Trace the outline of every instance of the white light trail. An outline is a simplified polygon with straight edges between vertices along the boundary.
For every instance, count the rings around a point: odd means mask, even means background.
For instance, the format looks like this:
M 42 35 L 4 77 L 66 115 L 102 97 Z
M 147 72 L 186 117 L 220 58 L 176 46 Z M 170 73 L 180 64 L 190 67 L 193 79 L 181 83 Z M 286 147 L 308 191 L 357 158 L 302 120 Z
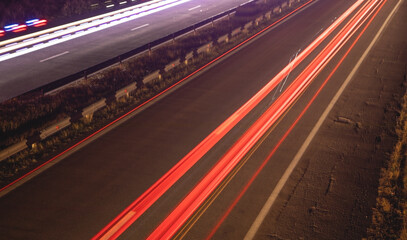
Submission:
M 165 1 L 156 1 L 151 4 L 136 8 L 130 6 L 131 10 L 124 11 L 120 14 L 116 11 L 109 14 L 111 15 L 104 14 L 97 17 L 87 19 L 87 21 L 84 20 L 40 32 L 17 38 L 18 43 L 14 43 L 10 40 L 0 42 L 0 46 L 4 45 L 0 50 L 0 62 L 51 46 L 98 31 L 115 26 L 119 24 L 155 13 L 181 4 L 191 0 L 167 0 Z M 41 45 L 37 44 L 39 43 L 44 43 Z M 27 39 L 32 38 L 32 41 Z

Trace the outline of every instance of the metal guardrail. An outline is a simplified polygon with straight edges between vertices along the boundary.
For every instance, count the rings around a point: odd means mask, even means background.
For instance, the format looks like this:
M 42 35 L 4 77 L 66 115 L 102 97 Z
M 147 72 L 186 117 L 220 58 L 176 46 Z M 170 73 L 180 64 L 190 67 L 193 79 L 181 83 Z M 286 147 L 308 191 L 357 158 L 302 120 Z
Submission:
M 237 7 L 205 20 L 199 23 L 181 30 L 175 33 L 159 39 L 149 44 L 144 45 L 140 47 L 99 64 L 85 70 L 58 80 L 57 81 L 27 92 L 28 93 L 38 91 L 44 91 L 42 92 L 50 91 L 83 77 L 87 70 L 89 75 L 90 74 L 117 63 L 149 49 L 165 42 L 179 36 L 192 31 L 202 26 L 236 11 Z M 44 139 L 70 125 L 71 123 L 71 117 L 68 117 L 41 131 L 40 136 L 39 134 L 40 139 Z M 27 148 L 28 146 L 28 140 L 23 140 L 23 141 L 0 151 L 0 161 L 4 160 L 13 155 Z M 93 113 L 106 106 L 106 98 L 104 98 L 82 109 L 82 116 L 87 119 L 91 120 Z M 117 89 L 115 96 L 116 100 L 128 95 L 131 92 L 138 88 L 134 82 L 123 88 L 118 90 Z M 179 58 L 165 66 L 169 70 L 181 63 Z M 198 48 L 198 51 L 204 52 L 212 46 L 212 43 L 208 43 Z M 229 34 L 218 37 L 218 42 L 227 41 Z M 152 75 L 150 80 L 152 80 L 159 77 L 159 70 L 149 75 Z M 185 55 L 186 61 L 193 57 L 194 50 Z M 272 14 L 272 10 L 265 14 L 266 18 Z M 249 28 L 254 23 L 250 21 L 250 26 L 247 24 L 243 26 Z M 234 30 L 242 31 L 241 27 Z M 146 76 L 143 80 L 144 81 L 150 77 Z M 255 19 L 260 21 L 263 17 Z
M 21 95 L 39 92 L 46 93 L 68 84 L 82 78 L 108 67 L 111 66 L 145 51 L 149 50 L 159 45 L 175 38 L 183 35 L 205 25 L 223 17 L 235 12 L 238 7 L 235 7 L 216 15 L 204 20 L 200 22 L 158 39 L 127 52 L 114 57 L 95 65 L 75 73 L 59 79 L 21 94 Z

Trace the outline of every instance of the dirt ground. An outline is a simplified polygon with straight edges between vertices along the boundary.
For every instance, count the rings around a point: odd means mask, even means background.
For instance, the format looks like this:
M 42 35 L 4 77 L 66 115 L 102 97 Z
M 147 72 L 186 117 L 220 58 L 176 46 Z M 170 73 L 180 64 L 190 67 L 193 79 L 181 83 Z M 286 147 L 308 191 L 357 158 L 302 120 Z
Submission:
M 394 130 L 401 98 L 405 92 L 406 86 L 407 40 L 407 1 L 405 1 L 359 70 L 356 76 L 351 82 L 332 111 L 300 162 L 280 196 L 280 200 L 272 209 L 257 234 L 257 239 L 360 239 L 366 236 L 366 231 L 371 222 L 372 209 L 375 205 L 380 169 L 384 167 L 397 139 Z

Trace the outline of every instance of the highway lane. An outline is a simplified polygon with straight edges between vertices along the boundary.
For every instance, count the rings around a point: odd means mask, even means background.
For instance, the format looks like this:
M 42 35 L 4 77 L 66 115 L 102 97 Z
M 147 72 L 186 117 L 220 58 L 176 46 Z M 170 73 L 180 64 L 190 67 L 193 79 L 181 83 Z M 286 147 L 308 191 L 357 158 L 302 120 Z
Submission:
M 138 115 L 72 155 L 50 169 L 0 199 L 1 210 L 4 217 L 1 221 L 2 232 L 11 238 L 17 237 L 34 239 L 44 236 L 51 238 L 88 238 L 99 230 L 137 197 L 216 127 L 255 93 L 286 65 L 299 49 L 304 47 L 304 42 L 310 42 L 322 28 L 326 28 L 332 20 L 345 10 L 353 1 L 334 2 L 327 0 L 320 0 L 308 9 L 275 29 L 225 60 Z M 268 99 L 224 139 L 219 145 L 205 156 L 182 181 L 147 213 L 128 234 L 142 238 L 148 234 L 160 218 L 166 215 L 173 205 L 177 203 L 230 146 L 272 100 Z M 69 231 L 69 236 L 60 234 Z M 313 18 L 318 12 L 319 19 Z
M 271 158 L 263 170 L 257 177 L 234 208 L 222 223 L 212 237 L 212 239 L 240 239 L 244 237 L 271 193 L 275 188 L 281 175 L 280 168 L 285 169 L 292 160 L 334 95 L 350 73 L 381 26 L 398 1 L 387 1 L 381 11 L 335 73 L 312 105 Z M 185 234 L 184 239 L 206 238 L 239 194 L 261 164 L 269 155 L 282 137 L 331 72 L 350 46 L 349 42 L 345 47 L 320 75 L 274 130 L 270 131 L 268 136 L 263 139 L 257 149 L 249 154 L 249 161 L 237 174 L 227 187 L 197 221 L 190 231 Z M 313 156 L 319 156 L 320 153 L 309 151 L 319 147 L 319 141 L 313 141 L 301 160 L 302 168 L 296 170 L 278 197 L 267 216 L 262 226 L 254 239 L 268 239 L 272 236 L 287 237 L 272 230 L 279 229 L 287 229 L 282 232 L 291 232 L 290 237 L 311 236 L 321 239 L 355 239 L 365 235 L 365 232 L 352 231 L 354 228 L 363 227 L 358 225 L 361 221 L 371 221 L 355 218 L 345 226 L 344 222 L 340 222 L 337 229 L 333 227 L 334 223 L 330 222 L 325 224 L 332 228 L 328 230 L 312 222 L 298 228 L 295 223 L 307 221 L 303 219 L 295 219 L 295 214 L 290 216 L 283 216 L 287 203 L 292 200 L 300 203 L 300 199 L 290 199 L 293 192 L 298 192 L 297 187 L 301 180 L 309 164 L 313 164 Z M 335 106 L 336 114 L 330 114 L 324 123 L 326 129 L 343 111 Z M 306 212 L 298 213 L 302 216 L 315 214 L 324 219 L 324 206 L 314 205 L 318 209 L 316 213 Z M 299 193 L 304 197 L 304 201 L 313 201 L 306 198 L 315 199 L 313 187 L 307 191 Z M 336 205 L 341 205 L 343 201 L 350 201 L 347 196 L 334 196 L 330 198 L 338 198 Z M 311 172 L 306 174 L 316 182 L 327 176 L 320 176 Z M 285 224 L 292 222 L 289 227 L 279 223 L 280 218 L 285 218 Z M 339 215 L 338 219 L 346 222 L 350 220 Z M 342 188 L 347 186 L 334 183 L 337 188 Z M 358 77 L 351 80 L 358 86 Z M 346 101 L 347 96 L 342 96 L 339 101 Z M 306 227 L 310 231 L 306 234 L 302 232 Z M 322 133 L 318 132 L 319 139 L 324 138 Z M 354 209 L 348 209 L 347 218 Z M 339 212 L 330 212 L 326 214 L 342 214 Z M 337 157 L 336 161 L 343 157 L 347 160 L 347 156 Z M 334 159 L 327 159 L 323 162 L 329 162 Z M 274 227 L 274 223 L 278 223 L 279 227 Z M 354 227 L 351 222 L 356 223 Z M 351 41 L 355 40 L 354 36 Z
M 300 53 L 295 53 L 295 59 L 291 59 L 289 64 L 246 103 L 230 116 L 198 145 L 183 158 L 164 176 L 122 213 L 99 233 L 97 237 L 102 236 L 99 234 L 108 235 L 118 235 L 135 221 L 158 199 L 182 176 L 213 147 L 235 126 L 246 116 L 273 90 L 279 87 L 281 91 L 284 84 L 291 70 L 296 68 L 307 56 L 333 32 L 362 2 L 358 1 L 340 17 L 326 30 L 322 33 L 306 48 Z M 227 173 L 214 173 L 209 175 L 226 176 Z M 223 169 L 229 169 L 231 168 L 217 166 L 213 169 Z M 246 149 L 249 147 L 235 146 L 238 149 Z M 213 177 L 205 177 L 214 183 Z M 288 16 L 304 6 L 304 5 L 291 12 Z M 186 213 L 182 209 L 176 212 L 183 212 L 188 215 L 192 212 Z M 230 160 L 221 160 L 229 165 Z M 276 118 L 278 118 L 283 110 L 280 110 L 280 113 L 277 113 Z M 275 102 L 281 102 L 282 95 Z M 180 220 L 179 216 L 174 218 Z M 282 84 L 281 88 L 278 83 Z M 131 215 L 131 218 L 127 218 Z
M 364 5 L 361 11 L 345 26 L 313 60 L 304 70 L 275 101 L 237 141 L 233 145 L 222 157 L 216 165 L 211 170 L 194 188 L 160 225 L 156 229 L 147 239 L 169 239 L 177 233 L 199 209 L 205 202 L 228 177 L 245 158 L 245 157 L 278 120 L 303 93 L 319 73 L 333 57 L 341 49 L 345 42 L 357 28 L 361 19 L 363 22 L 364 15 L 369 13 L 375 6 L 373 1 Z M 344 14 L 352 12 L 362 3 L 359 1 Z M 298 59 L 301 59 L 303 54 L 307 52 L 309 48 L 307 48 L 299 55 Z M 348 16 L 343 15 L 335 23 Z M 320 35 L 324 36 L 325 32 Z M 282 78 L 279 82 L 283 82 Z
M 118 25 L 114 27 L 103 30 L 87 35 L 43 49 L 1 62 L 0 67 L 0 102 L 61 78 L 77 72 L 131 50 L 177 31 L 246 2 L 248 0 L 227 0 L 223 1 L 207 0 L 200 1 L 196 0 L 191 0 L 177 6 L 130 21 Z

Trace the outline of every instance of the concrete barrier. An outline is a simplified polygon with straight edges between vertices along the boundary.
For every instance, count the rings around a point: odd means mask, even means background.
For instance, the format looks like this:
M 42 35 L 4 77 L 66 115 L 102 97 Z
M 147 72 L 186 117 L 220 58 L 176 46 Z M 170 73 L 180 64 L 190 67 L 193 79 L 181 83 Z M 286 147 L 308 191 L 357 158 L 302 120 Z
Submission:
M 271 19 L 272 11 L 268 11 L 270 12 L 266 12 L 265 17 L 265 18 L 270 19 Z
M 224 42 L 228 42 L 229 38 L 228 39 L 228 34 L 226 34 L 218 38 L 217 42 L 220 43 L 226 41 Z
M 205 44 L 198 48 L 197 51 L 198 54 L 205 52 L 208 52 L 212 46 L 212 42 Z
M 261 16 L 255 19 L 256 26 L 260 24 L 259 23 L 263 20 L 263 16 Z
M 106 98 L 104 98 L 100 100 L 83 109 L 82 114 L 82 116 L 89 120 L 91 120 L 93 116 L 94 112 L 95 112 L 104 107 L 105 105 L 106 107 Z
M 253 22 L 251 21 L 247 23 L 246 23 L 243 28 L 243 32 L 248 32 L 251 27 L 253 26 Z
M 239 27 L 240 28 L 236 28 L 236 29 L 232 31 L 231 35 L 232 37 L 237 35 L 241 33 L 241 28 Z
M 273 10 L 273 14 L 278 14 L 282 12 L 282 11 L 281 7 L 275 7 Z
M 146 84 L 154 80 L 159 79 L 160 79 L 161 75 L 159 74 L 159 70 L 156 71 L 150 74 L 145 77 L 144 76 L 143 83 Z
M 165 72 L 167 72 L 179 65 L 180 65 L 181 62 L 180 59 L 178 59 L 166 65 L 165 70 L 164 68 Z
M 129 97 L 129 94 L 137 89 L 137 85 L 134 81 L 134 83 L 132 83 L 121 89 L 117 91 L 116 92 L 115 96 L 116 100 L 117 100 L 123 97 Z
M 15 154 L 27 148 L 27 140 L 24 140 L 7 148 L 1 151 L 0 152 L 0 161 L 2 161 Z
M 72 123 L 70 122 L 71 118 L 69 117 L 68 117 L 64 119 L 43 130 L 40 132 L 40 136 L 41 140 L 42 140 L 52 135 L 70 125 Z
M 248 32 L 249 28 L 253 26 L 253 22 L 251 21 L 247 23 L 244 25 L 244 31 L 243 29 L 244 32 Z
M 186 53 L 185 60 L 185 64 L 189 64 L 188 63 L 193 57 L 193 51 L 189 52 L 187 55 Z

